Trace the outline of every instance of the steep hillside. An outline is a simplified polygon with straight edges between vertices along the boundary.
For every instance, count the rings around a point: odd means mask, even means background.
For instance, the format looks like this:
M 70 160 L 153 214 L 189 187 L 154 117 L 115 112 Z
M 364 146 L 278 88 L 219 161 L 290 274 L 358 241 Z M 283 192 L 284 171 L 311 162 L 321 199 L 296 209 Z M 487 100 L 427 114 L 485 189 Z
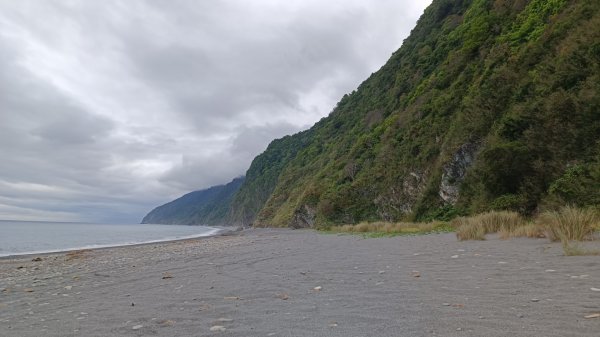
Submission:
M 192 225 L 226 225 L 226 216 L 229 210 L 230 204 L 233 197 L 244 181 L 244 177 L 234 179 L 229 184 L 216 186 L 203 190 L 191 192 L 171 202 L 155 208 L 143 218 L 142 223 L 165 224 Z
M 352 93 L 343 97 L 330 115 L 305 132 L 274 142 L 252 165 L 229 214 L 238 221 L 263 225 L 301 227 L 359 222 L 365 220 L 384 220 L 444 218 L 491 209 L 514 209 L 526 214 L 561 203 L 600 205 L 600 20 L 600 2 L 594 0 L 434 0 L 402 46 L 379 71 L 373 74 Z
M 256 215 L 260 210 L 271 195 L 277 183 L 280 173 L 290 160 L 295 157 L 298 152 L 303 149 L 311 138 L 311 131 L 309 130 L 297 134 L 272 141 L 264 152 L 255 158 L 252 163 L 246 174 L 246 178 L 247 182 L 242 185 L 240 189 L 235 195 L 231 204 L 230 211 L 228 215 L 227 222 L 231 224 L 245 225 L 253 222 Z

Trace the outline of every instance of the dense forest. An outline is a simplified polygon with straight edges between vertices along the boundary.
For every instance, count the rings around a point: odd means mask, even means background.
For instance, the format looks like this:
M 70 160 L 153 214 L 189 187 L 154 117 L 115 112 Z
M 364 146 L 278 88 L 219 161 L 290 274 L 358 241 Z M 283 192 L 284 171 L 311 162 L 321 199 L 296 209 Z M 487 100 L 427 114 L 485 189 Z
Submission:
M 344 96 L 329 115 L 306 131 L 274 141 L 252 163 L 245 180 L 222 215 L 225 223 L 299 227 L 319 227 L 379 220 L 394 221 L 403 220 L 424 221 L 434 219 L 446 220 L 458 215 L 473 214 L 488 210 L 512 210 L 528 215 L 565 204 L 600 206 L 600 28 L 600 1 L 593 0 L 433 0 L 403 44 L 380 70 L 373 74 L 354 91 Z

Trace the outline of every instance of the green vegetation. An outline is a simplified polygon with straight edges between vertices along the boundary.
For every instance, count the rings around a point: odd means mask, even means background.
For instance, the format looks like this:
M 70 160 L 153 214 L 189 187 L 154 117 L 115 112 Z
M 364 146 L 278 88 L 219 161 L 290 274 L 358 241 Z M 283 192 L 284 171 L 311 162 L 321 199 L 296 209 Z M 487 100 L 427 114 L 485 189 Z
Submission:
M 250 167 L 247 180 L 237 196 L 231 211 L 236 221 L 266 226 L 319 227 L 380 221 L 390 222 L 448 220 L 456 216 L 506 210 L 530 216 L 540 209 L 552 209 L 568 203 L 580 206 L 598 206 L 600 202 L 600 33 L 600 2 L 591 0 L 434 0 L 402 46 L 379 71 L 373 74 L 354 91 L 343 97 L 332 112 L 306 132 L 275 141 Z
M 333 228 L 337 226 L 366 222 L 447 221 L 455 217 L 484 213 L 490 217 L 503 211 L 527 217 L 568 204 L 600 208 L 600 29 L 600 1 L 593 0 L 434 0 L 398 51 L 354 91 L 344 96 L 329 115 L 304 132 L 273 141 L 264 153 L 256 157 L 248 171 L 245 182 L 234 197 L 224 222 L 256 226 Z M 508 237 L 519 233 L 534 236 L 540 233 L 535 226 L 492 228 L 465 224 L 458 237 L 482 238 L 490 231 L 500 231 Z
M 226 225 L 226 217 L 229 211 L 232 198 L 244 181 L 244 177 L 233 179 L 229 184 L 216 186 L 203 190 L 191 192 L 175 200 L 154 209 L 143 218 L 142 223 L 165 224 L 192 225 Z
M 419 235 L 451 232 L 455 229 L 445 222 L 413 223 L 402 222 L 398 223 L 382 222 L 376 222 L 372 223 L 364 222 L 356 225 L 351 225 L 335 226 L 323 231 L 327 233 L 340 233 L 361 234 L 366 238 L 389 237 L 403 235 Z

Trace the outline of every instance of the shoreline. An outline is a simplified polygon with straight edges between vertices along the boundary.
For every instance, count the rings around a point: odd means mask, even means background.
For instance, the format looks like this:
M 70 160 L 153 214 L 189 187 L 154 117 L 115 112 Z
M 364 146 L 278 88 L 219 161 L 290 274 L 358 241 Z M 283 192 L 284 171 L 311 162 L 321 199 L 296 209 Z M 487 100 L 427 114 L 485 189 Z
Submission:
M 75 254 L 49 254 L 38 260 L 22 257 L 0 261 L 0 335 L 26 337 L 59 337 L 70 336 L 103 337 L 159 335 L 168 337 L 183 336 L 334 336 L 390 336 L 503 337 L 508 331 L 519 337 L 559 337 L 572 336 L 595 337 L 600 326 L 600 318 L 585 318 L 600 313 L 600 272 L 598 256 L 563 256 L 561 245 L 542 239 L 500 239 L 495 235 L 484 241 L 457 241 L 453 233 L 367 239 L 354 235 L 326 235 L 310 230 L 268 229 L 249 229 L 226 235 L 131 246 L 97 249 Z
M 207 226 L 215 230 L 207 234 L 197 234 L 179 238 L 170 238 L 153 240 L 133 243 L 122 243 L 102 245 L 94 245 L 71 248 L 45 251 L 36 251 L 19 253 L 7 255 L 0 255 L 0 261 L 38 256 L 45 256 L 57 254 L 61 254 L 78 251 L 88 251 L 110 249 L 114 249 L 147 245 L 166 243 L 190 240 L 197 240 L 225 235 L 229 235 L 240 230 L 235 227 Z

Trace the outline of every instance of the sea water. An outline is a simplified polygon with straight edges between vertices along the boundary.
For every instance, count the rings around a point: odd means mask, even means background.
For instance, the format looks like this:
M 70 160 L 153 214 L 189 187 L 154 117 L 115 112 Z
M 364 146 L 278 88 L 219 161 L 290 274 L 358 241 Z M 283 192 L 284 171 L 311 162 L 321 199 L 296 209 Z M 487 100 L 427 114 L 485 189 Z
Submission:
M 10 221 L 0 220 L 0 256 L 6 256 L 83 249 L 120 246 L 208 236 L 216 234 L 220 229 L 204 226 L 162 225 L 154 224 L 103 224 L 47 222 Z

